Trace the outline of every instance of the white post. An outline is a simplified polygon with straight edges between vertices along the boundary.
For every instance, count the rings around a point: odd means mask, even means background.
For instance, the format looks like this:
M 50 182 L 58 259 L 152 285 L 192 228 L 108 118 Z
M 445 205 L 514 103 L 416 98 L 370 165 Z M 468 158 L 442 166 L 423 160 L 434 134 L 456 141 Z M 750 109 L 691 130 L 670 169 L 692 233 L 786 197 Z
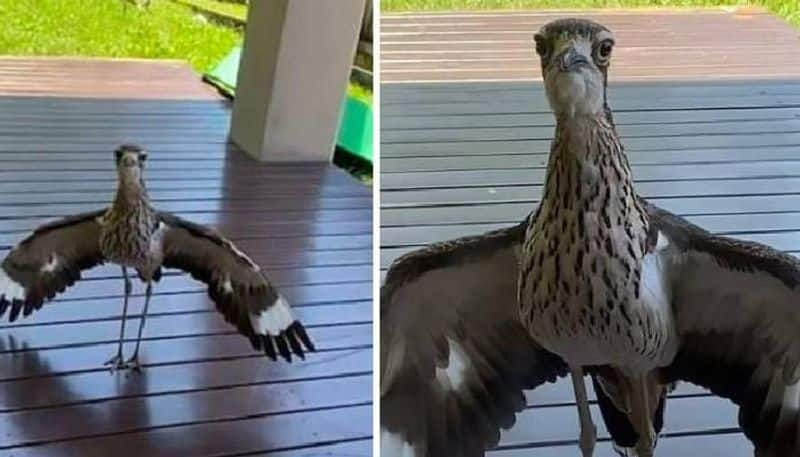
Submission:
M 231 140 L 250 155 L 262 161 L 330 161 L 335 145 L 340 111 L 344 98 L 358 39 L 365 4 L 363 0 L 251 0 L 249 4 L 248 16 L 233 108 L 230 134 Z

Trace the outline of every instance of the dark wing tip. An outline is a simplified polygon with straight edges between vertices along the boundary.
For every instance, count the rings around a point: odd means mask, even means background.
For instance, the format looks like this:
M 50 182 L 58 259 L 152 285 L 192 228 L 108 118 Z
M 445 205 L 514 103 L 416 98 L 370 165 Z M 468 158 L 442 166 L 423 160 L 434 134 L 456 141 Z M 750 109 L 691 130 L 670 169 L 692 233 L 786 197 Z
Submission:
M 263 348 L 265 355 L 273 361 L 277 361 L 277 355 L 275 345 L 272 336 L 264 336 L 263 339 Z
M 9 322 L 15 322 L 19 316 L 21 311 L 23 310 L 24 301 L 17 299 L 13 299 L 11 302 L 11 310 L 9 316 Z
M 309 337 L 302 323 L 298 321 L 294 321 L 287 329 L 286 332 L 295 336 L 300 339 L 300 341 L 307 351 L 315 353 L 316 349 L 313 343 Z
M 291 353 L 287 342 L 282 334 L 274 338 L 278 351 L 282 358 L 288 362 L 291 362 Z
M 278 335 L 265 335 L 261 336 L 261 343 L 257 349 L 263 349 L 265 355 L 275 362 L 279 356 L 286 361 L 292 363 L 292 354 L 305 361 L 306 352 L 312 352 L 316 351 L 315 347 L 308 336 L 302 324 L 298 321 L 294 321 L 291 325 Z

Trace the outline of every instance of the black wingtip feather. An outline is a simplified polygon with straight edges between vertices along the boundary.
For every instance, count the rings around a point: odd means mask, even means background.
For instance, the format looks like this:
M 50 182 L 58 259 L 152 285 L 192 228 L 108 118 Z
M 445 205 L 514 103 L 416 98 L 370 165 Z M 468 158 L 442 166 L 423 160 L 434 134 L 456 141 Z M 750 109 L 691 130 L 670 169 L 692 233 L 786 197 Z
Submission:
M 283 332 L 282 335 L 288 342 L 292 350 L 292 352 L 303 360 L 305 360 L 305 355 L 302 347 L 300 343 L 290 329 L 287 329 L 287 331 Z
M 9 317 L 9 322 L 15 322 L 19 315 L 23 307 L 24 302 L 16 299 L 11 301 L 11 311 Z
M 275 338 L 275 342 L 277 346 L 279 354 L 288 362 L 291 362 L 291 353 L 289 349 L 288 345 L 285 339 L 281 336 Z
M 265 355 L 273 361 L 277 361 L 277 355 L 275 347 L 273 341 L 272 337 L 267 336 L 263 338 L 263 347 Z
M 298 336 L 305 347 L 307 351 L 312 352 L 316 351 L 315 347 L 308 335 L 303 325 L 298 321 L 294 321 L 291 326 L 287 330 L 287 332 L 290 332 Z

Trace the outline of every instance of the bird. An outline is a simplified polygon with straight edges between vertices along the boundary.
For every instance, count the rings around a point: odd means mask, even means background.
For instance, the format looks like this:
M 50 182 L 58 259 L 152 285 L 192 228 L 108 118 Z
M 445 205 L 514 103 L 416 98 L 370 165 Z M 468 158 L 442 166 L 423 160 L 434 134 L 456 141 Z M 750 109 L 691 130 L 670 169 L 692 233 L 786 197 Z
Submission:
M 114 152 L 118 189 L 111 205 L 105 208 L 60 219 L 39 227 L 10 251 L 0 265 L 0 318 L 8 311 L 10 322 L 42 308 L 43 304 L 77 282 L 83 271 L 107 262 L 120 266 L 124 283 L 123 307 L 117 352 L 105 363 L 112 370 L 141 371 L 139 351 L 154 282 L 160 281 L 163 268 L 177 268 L 208 285 L 207 292 L 219 312 L 247 338 L 255 350 L 261 351 L 272 360 L 283 359 L 291 363 L 293 354 L 302 359 L 315 348 L 303 325 L 295 316 L 287 299 L 280 294 L 255 262 L 217 231 L 156 209 L 150 201 L 145 182 L 147 152 L 136 144 L 122 144 Z M 126 360 L 122 357 L 129 297 L 133 289 L 128 269 L 134 270 L 146 287 L 144 306 L 132 355 Z
M 524 391 L 561 378 L 571 377 L 581 430 L 577 442 L 583 456 L 593 456 L 597 431 L 589 413 L 585 376 L 592 380 L 602 415 L 619 455 L 653 457 L 672 388 L 679 382 L 694 383 L 739 406 L 738 423 L 759 457 L 800 456 L 800 270 L 798 259 L 766 245 L 714 234 L 639 197 L 607 96 L 608 76 L 615 39 L 609 28 L 588 19 L 567 18 L 548 22 L 533 37 L 540 61 L 545 92 L 556 121 L 542 198 L 519 224 L 488 233 L 437 243 L 403 255 L 391 264 L 381 288 L 380 375 L 382 456 L 479 456 L 498 443 L 500 430 L 514 425 L 515 414 L 526 407 Z

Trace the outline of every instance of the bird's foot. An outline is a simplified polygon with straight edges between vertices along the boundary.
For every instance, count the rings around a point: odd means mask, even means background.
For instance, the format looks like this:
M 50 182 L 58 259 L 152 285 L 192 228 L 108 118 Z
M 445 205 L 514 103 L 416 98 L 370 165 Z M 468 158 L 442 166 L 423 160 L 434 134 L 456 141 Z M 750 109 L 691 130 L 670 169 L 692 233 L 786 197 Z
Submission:
M 122 353 L 118 352 L 117 354 L 104 363 L 104 365 L 109 367 L 109 368 L 112 373 L 119 370 L 125 369 L 125 364 L 123 361 Z
M 142 372 L 142 366 L 139 361 L 138 354 L 135 354 L 125 362 L 126 368 L 133 372 L 140 373 Z
M 594 424 L 590 424 L 587 426 L 582 427 L 580 436 L 579 441 L 579 446 L 582 452 L 582 457 L 592 457 L 596 442 L 597 433 Z
M 135 355 L 128 359 L 129 360 L 123 361 L 122 353 L 119 353 L 107 361 L 104 365 L 109 366 L 110 371 L 113 373 L 119 371 L 129 371 L 139 373 L 142 371 L 142 367 L 138 359 L 138 355 Z

